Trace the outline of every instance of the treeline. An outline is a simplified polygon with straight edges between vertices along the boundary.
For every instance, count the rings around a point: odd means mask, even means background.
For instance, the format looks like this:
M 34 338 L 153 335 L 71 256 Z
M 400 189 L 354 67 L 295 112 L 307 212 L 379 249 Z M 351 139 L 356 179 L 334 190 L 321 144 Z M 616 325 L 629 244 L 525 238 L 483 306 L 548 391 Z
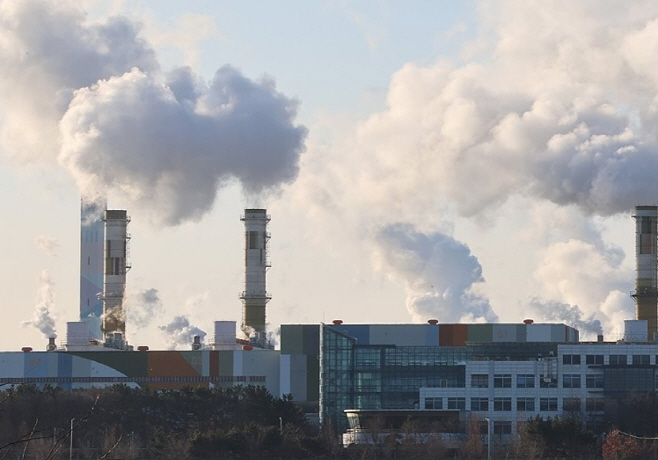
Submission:
M 228 460 L 253 459 L 430 459 L 482 459 L 488 454 L 481 431 L 481 422 L 472 416 L 472 426 L 454 443 L 447 444 L 431 434 L 423 440 L 414 433 L 443 432 L 439 426 L 429 430 L 410 419 L 399 432 L 382 436 L 378 425 L 369 428 L 374 439 L 384 439 L 380 444 L 342 447 L 336 435 L 330 431 L 319 433 L 309 425 L 300 406 L 289 397 L 276 398 L 262 387 L 242 386 L 223 388 L 190 388 L 154 391 L 118 385 L 102 389 L 68 390 L 52 387 L 19 386 L 0 392 L 0 459 L 64 459 L 185 460 L 217 459 Z M 658 398 L 653 392 L 640 397 L 626 397 L 608 410 L 606 437 L 587 431 L 583 422 L 573 415 L 544 420 L 537 418 L 526 421 L 518 436 L 507 444 L 501 444 L 498 436 L 492 436 L 492 458 L 539 459 L 543 458 L 620 459 L 658 458 Z
M 322 456 L 325 452 L 321 439 L 308 424 L 300 407 L 289 398 L 275 398 L 262 387 L 240 386 L 219 389 L 192 388 L 156 391 L 117 385 L 105 389 L 65 390 L 53 387 L 39 389 L 33 386 L 19 386 L 0 393 L 0 458 L 21 458 L 48 459 L 69 458 L 72 441 L 73 459 L 171 459 L 310 458 Z

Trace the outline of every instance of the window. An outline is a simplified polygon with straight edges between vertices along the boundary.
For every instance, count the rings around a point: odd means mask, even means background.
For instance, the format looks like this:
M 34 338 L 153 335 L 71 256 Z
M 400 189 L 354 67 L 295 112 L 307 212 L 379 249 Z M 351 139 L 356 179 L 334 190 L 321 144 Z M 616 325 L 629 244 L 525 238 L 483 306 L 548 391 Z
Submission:
M 494 377 L 494 387 L 497 388 L 511 388 L 512 377 L 511 374 L 495 374 Z
M 564 398 L 563 403 L 563 410 L 566 411 L 576 412 L 580 412 L 581 408 L 581 400 L 578 398 Z
M 649 355 L 633 355 L 632 358 L 632 364 L 635 365 L 649 365 L 650 363 L 650 359 Z
M 503 434 L 511 434 L 512 430 L 511 421 L 494 421 L 493 424 L 493 433 L 496 434 L 502 435 Z
M 535 399 L 533 398 L 517 398 L 517 411 L 531 412 L 535 411 Z
M 473 374 L 471 377 L 471 387 L 476 388 L 488 388 L 488 377 L 490 377 L 486 374 Z
M 494 399 L 494 411 L 511 411 L 512 402 L 511 404 L 511 398 L 505 397 L 497 397 L 495 398 Z
M 465 398 L 461 397 L 448 397 L 447 402 L 447 409 L 458 410 L 465 410 L 466 405 L 465 402 Z
M 249 242 L 249 249 L 258 249 L 258 243 L 257 245 L 258 239 L 258 232 L 256 231 L 248 231 L 247 234 Z
M 429 397 L 425 399 L 425 409 L 443 409 L 443 399 L 439 397 Z
M 517 388 L 534 388 L 535 386 L 535 378 L 534 374 L 518 374 L 517 377 Z
M 580 388 L 581 386 L 581 378 L 580 374 L 564 374 L 563 377 L 563 388 Z
M 626 365 L 627 363 L 627 359 L 626 355 L 612 355 L 612 353 L 609 357 L 609 364 L 612 365 Z
M 557 411 L 558 407 L 557 398 L 540 398 L 540 411 Z
M 597 375 L 594 374 L 590 375 L 586 375 L 586 387 L 589 388 L 604 388 L 604 376 L 602 375 Z
M 473 397 L 475 398 L 471 398 L 471 410 L 474 411 L 487 411 L 488 409 L 488 398 L 484 397 L 485 398 L 479 397 Z
M 566 354 L 564 355 L 563 356 L 563 364 L 568 365 L 580 365 L 581 363 L 581 359 L 580 355 L 570 355 Z
M 586 401 L 586 411 L 589 412 L 602 412 L 604 409 L 604 401 L 603 399 L 591 398 L 587 398 Z
M 586 355 L 586 364 L 589 365 L 603 365 L 603 355 Z

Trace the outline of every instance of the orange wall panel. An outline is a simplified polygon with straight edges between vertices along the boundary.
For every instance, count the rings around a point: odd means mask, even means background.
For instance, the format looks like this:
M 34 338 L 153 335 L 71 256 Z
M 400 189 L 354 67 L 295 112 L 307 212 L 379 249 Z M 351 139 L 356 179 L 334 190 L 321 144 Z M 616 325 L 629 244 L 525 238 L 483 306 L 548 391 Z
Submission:
M 439 345 L 446 346 L 461 346 L 465 345 L 467 339 L 468 331 L 466 324 L 441 324 L 439 327 Z

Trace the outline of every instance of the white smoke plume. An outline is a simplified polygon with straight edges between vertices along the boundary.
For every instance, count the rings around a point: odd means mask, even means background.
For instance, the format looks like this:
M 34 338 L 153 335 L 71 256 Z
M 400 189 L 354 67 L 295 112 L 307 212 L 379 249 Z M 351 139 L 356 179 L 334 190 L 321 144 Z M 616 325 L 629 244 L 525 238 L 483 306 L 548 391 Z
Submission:
M 133 327 L 144 328 L 148 326 L 152 321 L 163 313 L 163 304 L 157 289 L 153 288 L 135 290 L 128 288 L 125 296 L 123 305 L 126 312 L 126 318 L 127 326 L 132 329 Z
M 484 281 L 481 267 L 476 257 L 472 255 L 467 246 L 446 235 L 439 233 L 423 233 L 408 225 L 394 224 L 385 228 L 380 232 L 378 240 L 378 264 L 394 278 L 404 283 L 407 294 L 407 308 L 415 321 L 425 321 L 431 318 L 435 318 L 442 322 L 461 321 L 498 321 L 497 316 L 486 299 L 476 293 L 475 285 Z
M 654 53 L 658 40 L 658 3 L 643 0 L 626 9 L 620 2 L 501 1 L 479 3 L 480 28 L 478 38 L 464 47 L 461 59 L 443 59 L 431 65 L 408 63 L 392 76 L 384 109 L 366 118 L 354 131 L 340 134 L 346 141 L 306 160 L 296 197 L 306 205 L 305 213 L 360 229 L 402 222 L 426 232 L 457 225 L 456 237 L 470 245 L 475 243 L 459 236 L 464 227 L 480 226 L 481 243 L 503 215 L 516 225 L 523 226 L 525 209 L 514 209 L 510 203 L 521 198 L 532 205 L 551 203 L 557 208 L 570 208 L 586 219 L 610 219 L 618 213 L 630 213 L 634 205 L 655 203 L 658 172 L 658 54 Z M 581 239 L 578 228 L 562 227 L 561 241 L 528 240 L 549 250 L 534 259 L 536 247 L 528 250 L 528 271 L 504 267 L 505 271 L 522 279 L 518 286 L 526 287 L 527 274 L 534 274 L 541 284 L 540 298 L 580 307 L 584 318 L 598 318 L 605 327 L 633 315 L 623 303 L 628 292 L 618 265 L 624 254 Z M 402 257 L 391 249 L 391 260 L 379 264 L 393 277 L 407 280 L 412 316 L 427 318 L 422 302 L 443 301 L 444 292 L 462 292 L 465 278 L 452 279 L 448 269 L 441 272 L 441 289 L 421 276 L 413 277 L 407 273 L 423 273 L 421 261 L 432 260 L 432 244 Z M 597 295 L 582 299 L 593 292 L 581 286 L 577 293 L 575 279 L 584 279 Z M 557 265 L 547 256 L 562 251 L 564 258 Z M 578 252 L 586 256 L 587 268 L 576 258 Z M 515 299 L 520 304 L 530 302 L 531 296 Z M 560 276 L 556 266 L 570 268 Z M 559 224 L 547 221 L 549 231 Z M 485 285 L 487 292 L 501 288 Z
M 581 309 L 577 306 L 555 301 L 545 301 L 535 298 L 530 303 L 529 308 L 541 316 L 541 318 L 548 321 L 563 322 L 570 326 L 574 327 L 580 331 L 581 339 L 587 337 L 596 336 L 603 333 L 601 322 L 592 315 L 584 318 Z
M 168 349 L 179 349 L 177 348 L 188 349 L 192 346 L 194 336 L 200 336 L 202 340 L 208 334 L 199 328 L 193 325 L 191 325 L 188 318 L 181 315 L 179 315 L 174 317 L 171 323 L 164 326 L 159 326 L 159 328 L 165 336 L 168 343 Z
M 492 46 L 486 50 L 493 58 L 473 61 L 461 66 L 443 60 L 430 67 L 408 64 L 394 75 L 388 93 L 388 109 L 369 118 L 360 128 L 355 141 L 357 160 L 364 163 L 355 170 L 366 175 L 357 182 L 375 191 L 378 203 L 398 203 L 404 215 L 422 212 L 428 202 L 447 198 L 463 216 L 472 216 L 507 201 L 512 194 L 524 194 L 563 205 L 575 204 L 583 213 L 609 215 L 630 210 L 636 204 L 651 201 L 655 191 L 654 180 L 658 171 L 658 149 L 655 125 L 658 114 L 653 96 L 658 74 L 650 68 L 658 59 L 644 54 L 642 41 L 658 34 L 658 7 L 645 1 L 642 16 L 635 10 L 614 8 L 602 14 L 599 2 L 585 1 L 576 3 L 499 1 L 483 5 L 483 17 Z M 613 11 L 621 14 L 614 19 L 606 15 Z M 355 179 L 348 175 L 344 180 L 347 184 Z
M 53 290 L 54 284 L 50 274 L 50 271 L 46 269 L 41 272 L 40 277 L 40 286 L 37 293 L 36 303 L 32 320 L 23 322 L 22 326 L 32 326 L 39 330 L 46 338 L 57 337 L 56 332 L 56 322 L 54 316 L 55 303 Z
M 59 247 L 59 243 L 56 238 L 43 235 L 40 235 L 36 240 L 37 247 L 42 250 L 50 256 L 56 256 L 58 247 Z
M 7 110 L 3 138 L 5 149 L 24 159 L 54 159 L 52 155 L 71 173 L 86 196 L 101 197 L 108 191 L 115 191 L 130 199 L 159 223 L 174 225 L 190 219 L 199 219 L 212 207 L 217 191 L 229 181 L 238 180 L 247 194 L 267 192 L 295 179 L 307 129 L 293 124 L 298 103 L 277 92 L 272 79 L 250 80 L 228 65 L 220 68 L 211 82 L 206 82 L 189 68 L 179 68 L 167 73 L 161 71 L 153 50 L 140 35 L 140 26 L 123 17 L 115 17 L 99 24 L 89 24 L 83 12 L 68 1 L 54 3 L 46 0 L 2 0 L 0 7 L 0 88 Z M 33 138 L 32 132 L 40 132 L 43 145 Z
M 633 318 L 633 302 L 629 295 L 634 275 L 632 270 L 622 270 L 620 266 L 624 256 L 619 248 L 605 246 L 599 239 L 593 237 L 586 241 L 574 238 L 547 244 L 539 253 L 538 266 L 532 276 L 537 282 L 537 297 L 531 301 L 531 306 L 541 313 L 547 319 L 563 320 L 583 327 L 583 333 L 600 334 L 592 324 L 595 319 L 609 331 L 623 324 L 623 320 Z M 541 305 L 547 308 L 540 309 Z

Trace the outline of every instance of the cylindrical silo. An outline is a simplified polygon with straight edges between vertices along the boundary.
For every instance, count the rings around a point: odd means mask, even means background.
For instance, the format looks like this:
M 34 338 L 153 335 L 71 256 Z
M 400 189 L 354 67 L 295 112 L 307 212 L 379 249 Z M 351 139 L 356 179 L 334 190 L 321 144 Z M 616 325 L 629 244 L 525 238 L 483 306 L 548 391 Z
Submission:
M 243 301 L 243 316 L 242 329 L 252 337 L 254 332 L 258 335 L 265 332 L 266 316 L 266 304 L 271 298 L 266 290 L 266 272 L 270 265 L 268 259 L 267 244 L 269 237 L 267 230 L 267 225 L 270 219 L 265 209 L 245 209 L 244 215 L 241 219 L 245 226 L 245 287 L 240 297 Z
M 636 320 L 647 320 L 647 338 L 653 341 L 658 327 L 657 321 L 658 311 L 658 254 L 657 250 L 658 220 L 658 206 L 636 206 L 634 218 L 636 222 L 636 289 L 632 295 L 636 303 Z

